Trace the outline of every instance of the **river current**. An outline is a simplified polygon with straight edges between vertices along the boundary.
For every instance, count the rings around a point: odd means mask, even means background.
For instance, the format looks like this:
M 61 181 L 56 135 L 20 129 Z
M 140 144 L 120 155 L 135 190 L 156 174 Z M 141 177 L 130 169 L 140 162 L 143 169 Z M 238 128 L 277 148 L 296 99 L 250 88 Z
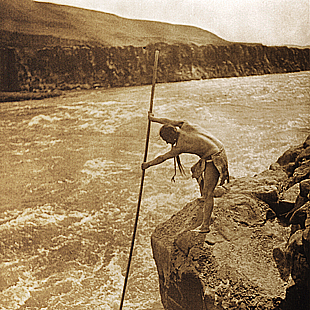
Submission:
M 70 92 L 60 97 L 34 101 L 0 103 L 0 309 L 117 309 L 120 301 L 129 252 L 141 178 L 141 164 L 143 159 L 151 85 L 123 88 Z M 250 176 L 265 170 L 289 147 L 302 143 L 310 132 L 310 72 L 295 73 L 183 82 L 156 85 L 153 111 L 155 116 L 190 121 L 204 127 L 223 142 L 228 157 L 230 174 L 234 177 Z M 152 255 L 150 237 L 156 226 L 169 218 L 188 202 L 200 196 L 198 186 L 190 175 L 190 168 L 198 159 L 192 155 L 180 155 L 186 171 L 186 177 L 177 175 L 175 184 L 169 181 L 175 172 L 172 159 L 146 171 L 136 242 L 127 289 L 124 309 L 163 309 L 160 300 L 157 271 Z M 158 136 L 160 125 L 152 124 L 148 158 L 150 159 L 170 149 Z

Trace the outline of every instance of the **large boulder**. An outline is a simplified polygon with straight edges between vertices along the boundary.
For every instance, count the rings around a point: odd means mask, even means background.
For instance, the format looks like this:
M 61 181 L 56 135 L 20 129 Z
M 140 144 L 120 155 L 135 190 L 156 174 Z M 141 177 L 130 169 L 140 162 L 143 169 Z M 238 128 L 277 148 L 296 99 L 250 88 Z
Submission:
M 285 186 L 287 189 L 297 183 L 301 182 L 302 180 L 309 179 L 310 175 L 310 134 L 303 144 L 293 147 L 288 150 L 277 160 L 277 164 L 288 174 L 289 178 Z
M 161 296 L 165 309 L 219 309 L 255 307 L 260 305 L 266 309 L 273 309 L 278 298 L 285 298 L 286 285 L 281 278 L 273 258 L 273 248 L 279 244 L 284 243 L 289 238 L 290 227 L 285 227 L 276 219 L 266 222 L 266 213 L 269 207 L 267 203 L 256 197 L 260 196 L 273 200 L 276 195 L 273 188 L 268 188 L 278 181 L 278 173 L 270 172 L 264 173 L 268 180 L 267 184 L 261 176 L 239 180 L 232 183 L 229 192 L 220 197 L 215 199 L 214 213 L 215 217 L 211 226 L 211 232 L 207 234 L 200 234 L 190 230 L 200 225 L 203 202 L 196 200 L 189 203 L 178 213 L 169 220 L 156 228 L 152 236 L 152 246 L 155 260 L 158 268 Z M 283 175 L 283 181 L 287 177 Z M 243 188 L 245 184 L 249 185 Z M 271 181 L 271 185 L 267 185 Z
M 308 305 L 304 297 L 308 295 L 309 264 L 307 260 L 309 253 L 309 225 L 304 223 L 309 209 L 301 206 L 308 201 L 309 181 L 305 176 L 298 183 L 295 175 L 286 169 L 290 162 L 294 164 L 295 170 L 307 163 L 308 158 L 302 160 L 300 154 L 308 155 L 304 150 L 309 146 L 305 143 L 290 152 L 294 155 L 285 155 L 287 159 L 279 160 L 269 169 L 255 176 L 233 180 L 215 201 L 210 233 L 202 234 L 191 230 L 201 224 L 203 201 L 198 199 L 188 203 L 185 207 L 170 219 L 156 228 L 151 239 L 154 258 L 158 269 L 161 298 L 165 309 L 170 310 L 193 309 L 197 310 L 218 309 L 286 309 L 305 309 Z M 280 268 L 286 251 L 291 259 L 287 264 L 292 265 L 284 270 Z M 288 210 L 281 210 L 283 199 L 289 200 L 290 205 Z M 285 215 L 289 213 L 291 208 L 296 222 L 292 224 Z M 289 250 L 285 249 L 290 239 L 293 245 Z M 271 211 L 275 216 L 268 216 Z M 301 182 L 293 188 L 289 187 Z M 276 257 L 276 253 L 282 254 Z

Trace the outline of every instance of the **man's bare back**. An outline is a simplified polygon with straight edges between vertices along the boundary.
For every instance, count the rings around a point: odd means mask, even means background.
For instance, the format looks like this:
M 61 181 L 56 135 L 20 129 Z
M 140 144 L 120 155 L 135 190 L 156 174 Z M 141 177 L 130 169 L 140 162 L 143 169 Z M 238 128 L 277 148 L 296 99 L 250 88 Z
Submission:
M 190 124 L 189 122 L 185 121 L 179 130 L 179 137 L 176 146 L 174 146 L 177 152 L 184 153 L 188 153 L 197 155 L 202 158 L 206 158 L 213 154 L 219 152 L 223 147 L 221 142 L 199 126 Z

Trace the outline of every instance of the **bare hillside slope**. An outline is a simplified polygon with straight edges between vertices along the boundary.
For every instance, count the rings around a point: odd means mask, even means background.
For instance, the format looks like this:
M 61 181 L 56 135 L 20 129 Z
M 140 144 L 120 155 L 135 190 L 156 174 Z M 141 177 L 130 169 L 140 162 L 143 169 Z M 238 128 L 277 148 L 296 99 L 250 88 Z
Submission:
M 30 0 L 0 0 L 0 31 L 5 34 L 12 33 L 35 36 L 49 36 L 69 40 L 75 40 L 109 46 L 144 46 L 150 43 L 162 42 L 170 44 L 177 43 L 203 45 L 212 44 L 219 45 L 228 44 L 230 43 L 207 31 L 196 27 L 150 21 L 127 19 L 111 14 L 67 6 L 48 3 L 34 2 Z

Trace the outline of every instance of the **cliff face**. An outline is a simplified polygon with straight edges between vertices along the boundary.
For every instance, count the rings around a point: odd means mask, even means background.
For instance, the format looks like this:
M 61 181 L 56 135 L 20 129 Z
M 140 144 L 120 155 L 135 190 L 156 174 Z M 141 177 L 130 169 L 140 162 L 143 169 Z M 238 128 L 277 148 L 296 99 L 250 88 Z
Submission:
M 16 55 L 15 50 L 10 48 L 5 48 L 7 49 L 0 49 L 0 91 L 16 91 L 20 89 L 20 82 L 18 76 L 18 69 L 19 65 L 17 60 L 16 59 Z
M 156 49 L 160 50 L 158 73 L 158 82 L 173 82 L 200 79 L 243 76 L 301 71 L 310 70 L 310 49 L 302 49 L 283 47 L 268 47 L 261 45 L 232 44 L 215 46 L 211 45 L 202 46 L 179 44 L 170 45 L 162 43 L 149 45 L 145 47 L 91 47 L 87 46 L 55 47 L 40 49 L 1 49 L 0 56 L 0 61 L 3 65 L 0 72 L 1 91 L 12 90 L 8 80 L 13 81 L 20 90 L 45 90 L 102 87 L 115 87 L 150 84 L 152 77 L 152 68 L 154 60 L 154 54 Z M 5 57 L 8 52 L 12 58 Z M 12 68 L 10 71 L 4 68 Z
M 310 135 L 303 145 L 288 150 L 270 169 L 252 177 L 238 179 L 231 182 L 227 188 L 217 189 L 214 210 L 214 217 L 208 235 L 190 231 L 201 223 L 202 203 L 198 200 L 192 201 L 168 221 L 158 226 L 151 237 L 154 258 L 158 269 L 160 291 L 163 304 L 166 310 L 249 309 L 309 309 L 310 305 L 310 272 L 309 264 L 310 224 L 310 179 Z

